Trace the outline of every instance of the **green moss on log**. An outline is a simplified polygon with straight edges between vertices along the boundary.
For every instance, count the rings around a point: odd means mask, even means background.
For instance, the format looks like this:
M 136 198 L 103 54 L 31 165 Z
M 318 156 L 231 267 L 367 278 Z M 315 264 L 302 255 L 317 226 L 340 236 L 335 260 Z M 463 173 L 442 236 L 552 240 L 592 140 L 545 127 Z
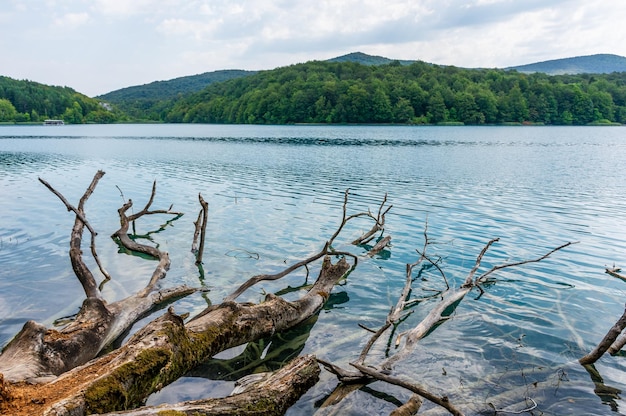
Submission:
M 143 392 L 150 391 L 160 382 L 159 375 L 160 371 L 170 362 L 171 352 L 163 348 L 143 350 L 134 361 L 124 364 L 109 375 L 95 382 L 85 392 L 86 414 L 93 414 L 104 413 L 133 408 L 142 404 Z

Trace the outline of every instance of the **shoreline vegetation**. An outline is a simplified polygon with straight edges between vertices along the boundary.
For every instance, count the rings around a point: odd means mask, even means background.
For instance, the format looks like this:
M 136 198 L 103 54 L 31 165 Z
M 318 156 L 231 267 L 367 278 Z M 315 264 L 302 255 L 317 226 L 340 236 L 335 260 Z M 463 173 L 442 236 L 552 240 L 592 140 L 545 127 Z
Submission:
M 441 122 L 434 124 L 429 123 L 419 124 L 379 123 L 296 123 L 274 124 L 264 124 L 267 125 L 282 125 L 305 126 L 362 126 L 415 127 L 474 127 L 478 125 L 466 124 L 462 122 Z M 482 124 L 479 126 L 488 127 L 548 127 L 552 126 L 557 127 L 566 127 L 566 125 L 553 125 L 539 122 L 535 123 L 531 122 L 502 122 L 504 123 Z M 80 123 L 84 125 L 113 124 L 127 125 L 138 124 L 182 124 L 162 121 L 146 120 L 130 120 L 108 123 L 98 123 L 90 122 Z M 625 124 L 615 122 L 599 120 L 589 123 L 583 126 L 596 127 L 620 127 Z M 43 122 L 35 122 L 31 121 L 27 122 L 3 121 L 0 126 L 44 126 Z M 195 124 L 212 124 L 235 125 L 242 123 L 192 123 Z M 569 125 L 575 127 L 584 127 L 580 125 Z M 60 126 L 49 126 L 52 127 L 62 127 Z M 67 122 L 65 125 L 72 124 Z
M 232 73 L 233 78 L 216 80 L 207 86 L 198 84 L 195 92 L 176 93 L 177 83 L 171 82 L 153 85 L 147 91 L 134 87 L 122 94 L 114 92 L 92 99 L 67 87 L 50 86 L 26 80 L 20 81 L 0 76 L 0 124 L 40 124 L 46 119 L 61 119 L 66 124 L 145 123 L 265 124 L 274 125 L 314 124 L 329 125 L 424 125 L 450 126 L 471 125 L 544 125 L 609 126 L 626 124 L 626 73 L 564 75 L 530 74 L 501 69 L 472 69 L 435 65 L 418 61 L 406 65 L 397 61 L 381 65 L 365 65 L 354 62 L 311 61 L 306 63 L 251 73 Z

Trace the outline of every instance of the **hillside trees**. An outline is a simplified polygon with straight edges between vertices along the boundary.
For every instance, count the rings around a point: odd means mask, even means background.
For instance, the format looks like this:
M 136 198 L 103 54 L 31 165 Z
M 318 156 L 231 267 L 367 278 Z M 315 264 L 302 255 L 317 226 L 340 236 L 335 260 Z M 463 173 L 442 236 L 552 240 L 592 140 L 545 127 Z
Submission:
M 418 62 L 408 65 L 394 63 L 376 66 L 361 65 L 353 62 L 308 62 L 211 85 L 206 89 L 174 103 L 163 120 L 171 122 L 245 123 L 275 124 L 296 123 L 421 123 L 462 122 L 466 124 L 529 123 L 583 125 L 601 120 L 615 122 L 626 122 L 626 74 L 549 76 L 544 74 L 522 74 L 514 71 L 470 69 L 439 66 Z
M 0 99 L 0 122 L 5 121 L 12 121 L 17 113 L 16 109 L 15 108 L 9 100 L 5 99 Z
M 69 123 L 100 122 L 98 123 L 121 121 L 125 119 L 124 115 L 120 112 L 102 105 L 99 101 L 81 94 L 70 88 L 45 85 L 30 81 L 22 81 L 0 76 L 0 99 L 8 101 L 14 108 L 15 112 L 9 118 L 5 117 L 0 121 L 11 122 L 20 122 L 31 121 L 36 122 L 48 118 L 57 118 L 62 119 Z

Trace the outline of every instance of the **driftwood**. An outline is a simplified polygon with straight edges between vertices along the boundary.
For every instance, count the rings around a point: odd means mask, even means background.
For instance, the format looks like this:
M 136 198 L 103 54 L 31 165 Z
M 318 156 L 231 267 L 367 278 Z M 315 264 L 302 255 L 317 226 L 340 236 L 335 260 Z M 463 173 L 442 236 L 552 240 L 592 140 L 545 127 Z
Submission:
M 331 406 L 342 400 L 344 396 L 366 384 L 376 380 L 382 381 L 402 387 L 446 409 L 452 415 L 463 415 L 462 411 L 452 404 L 446 396 L 439 396 L 432 393 L 427 389 L 414 383 L 391 376 L 394 365 L 412 353 L 418 342 L 449 316 L 468 293 L 476 287 L 482 295 L 481 286 L 492 273 L 503 269 L 541 261 L 545 259 L 555 252 L 565 248 L 574 243 L 569 242 L 562 245 L 537 258 L 495 266 L 481 274 L 477 275 L 483 258 L 491 246 L 500 239 L 493 239 L 488 242 L 479 254 L 473 267 L 459 288 L 451 291 L 445 275 L 437 263 L 427 256 L 426 250 L 430 243 L 426 228 L 424 232 L 424 246 L 416 262 L 407 266 L 405 285 L 395 306 L 390 311 L 384 324 L 376 331 L 371 330 L 373 334 L 364 347 L 360 355 L 355 361 L 349 364 L 359 371 L 347 370 L 326 361 L 318 359 L 328 371 L 334 373 L 343 384 L 339 385 L 337 391 L 330 395 L 322 407 Z M 446 290 L 440 294 L 442 300 L 431 310 L 429 314 L 412 329 L 400 334 L 397 339 L 395 347 L 401 347 L 397 352 L 375 366 L 366 366 L 364 363 L 371 348 L 381 336 L 391 328 L 395 330 L 397 326 L 403 319 L 402 315 L 410 303 L 408 300 L 411 289 L 413 270 L 419 265 L 425 262 L 435 267 L 441 274 L 446 286 Z M 347 388 L 345 384 L 353 384 Z
M 126 250 L 150 256 L 159 261 L 143 290 L 121 301 L 109 303 L 104 299 L 94 276 L 83 260 L 81 246 L 84 228 L 91 233 L 92 254 L 96 257 L 95 242 L 96 231 L 90 226 L 83 206 L 105 173 L 99 171 L 75 208 L 49 184 L 41 180 L 76 216 L 70 243 L 70 257 L 74 273 L 84 289 L 86 298 L 76 318 L 61 330 L 48 329 L 30 320 L 0 354 L 0 413 L 18 415 L 77 415 L 115 412 L 131 409 L 128 414 L 148 414 L 171 411 L 177 414 L 242 414 L 278 414 L 282 414 L 318 379 L 319 367 L 311 356 L 297 358 L 280 370 L 242 392 L 226 398 L 159 407 L 155 409 L 140 409 L 147 397 L 201 364 L 218 352 L 287 330 L 317 314 L 323 306 L 336 283 L 347 275 L 356 264 L 357 257 L 349 253 L 342 254 L 330 247 L 339 233 L 335 233 L 319 252 L 275 275 L 252 278 L 219 305 L 211 306 L 187 321 L 170 307 L 165 314 L 150 322 L 137 332 L 123 345 L 104 354 L 100 354 L 130 328 L 132 324 L 161 305 L 196 291 L 186 286 L 160 290 L 159 285 L 170 267 L 169 255 L 156 248 L 138 243 L 129 236 L 129 227 L 145 215 L 163 214 L 177 217 L 183 214 L 171 210 L 151 210 L 157 186 L 154 182 L 149 200 L 143 209 L 132 215 L 127 214 L 134 203 L 130 200 L 119 209 L 120 227 L 112 236 Z M 322 260 L 318 278 L 300 299 L 290 302 L 270 293 L 260 304 L 240 304 L 233 299 L 260 280 L 277 279 L 300 267 L 308 268 L 315 260 Z M 200 252 L 204 239 L 208 207 L 199 196 L 202 209 L 195 232 L 201 235 Z M 347 191 L 340 230 L 350 220 L 367 214 L 346 217 Z M 97 261 L 105 281 L 111 278 Z M 376 224 L 383 223 L 381 210 Z M 354 259 L 352 266 L 345 257 Z M 385 248 L 381 243 L 375 250 Z M 334 265 L 330 257 L 338 259 Z
M 70 242 L 70 258 L 73 270 L 84 290 L 86 298 L 76 318 L 61 330 L 52 330 L 30 321 L 0 353 L 0 413 L 18 415 L 51 415 L 117 414 L 136 415 L 161 414 L 283 414 L 319 377 L 318 361 L 342 381 L 337 392 L 331 395 L 323 406 L 331 406 L 355 389 L 377 380 L 398 386 L 414 393 L 409 401 L 394 411 L 394 415 L 416 414 L 425 399 L 442 407 L 451 414 L 462 415 L 462 411 L 444 395 L 434 394 L 426 387 L 392 374 L 396 365 L 414 351 L 419 341 L 447 318 L 468 293 L 476 289 L 482 294 L 482 286 L 492 274 L 502 269 L 541 261 L 573 243 L 566 243 L 537 258 L 499 265 L 479 274 L 480 262 L 497 239 L 489 241 L 480 253 L 464 282 L 458 288 L 451 288 L 438 260 L 425 254 L 431 243 L 425 228 L 423 248 L 414 264 L 407 264 L 405 286 L 380 329 L 369 331 L 373 334 L 348 370 L 312 356 L 298 357 L 273 373 L 247 378 L 230 397 L 150 407 L 141 407 L 149 395 L 203 364 L 216 354 L 229 348 L 268 337 L 316 317 L 336 284 L 355 268 L 358 260 L 368 261 L 390 246 L 391 236 L 384 236 L 385 216 L 391 209 L 386 194 L 375 215 L 368 211 L 347 215 L 349 189 L 344 195 L 342 220 L 335 232 L 318 252 L 273 274 L 257 274 L 243 283 L 220 304 L 209 307 L 191 319 L 176 314 L 172 307 L 139 330 L 121 346 L 103 353 L 141 317 L 170 302 L 198 290 L 184 286 L 162 290 L 159 285 L 171 265 L 168 254 L 156 248 L 135 242 L 129 230 L 136 221 L 147 215 L 168 215 L 177 218 L 183 214 L 169 209 L 151 210 L 156 191 L 155 182 L 148 202 L 138 213 L 129 215 L 133 202 L 129 199 L 118 211 L 121 227 L 111 236 L 126 250 L 155 258 L 158 263 L 144 288 L 125 299 L 110 304 L 104 299 L 95 277 L 84 261 L 81 248 L 84 230 L 91 234 L 91 253 L 104 280 L 112 279 L 97 256 L 95 240 L 97 234 L 88 221 L 83 207 L 105 172 L 98 172 L 75 208 L 47 182 L 41 180 L 76 216 Z M 372 364 L 368 358 L 371 349 L 385 333 L 392 337 L 416 303 L 411 296 L 414 269 L 425 266 L 437 268 L 446 287 L 436 295 L 442 299 L 418 325 L 397 335 L 396 352 Z M 239 303 L 235 300 L 248 289 L 261 281 L 277 280 L 301 268 L 308 270 L 315 262 L 321 262 L 317 279 L 298 300 L 289 301 L 271 293 L 259 304 Z M 348 222 L 359 218 L 373 220 L 373 226 L 351 244 L 369 249 L 360 256 L 335 250 L 335 241 Z M 209 206 L 199 194 L 200 208 L 192 245 L 197 264 L 201 269 Z
M 144 215 L 160 213 L 171 215 L 180 215 L 170 210 L 149 211 L 154 195 L 154 185 L 150 200 L 144 209 L 128 218 L 124 213 L 133 205 L 131 200 L 119 210 L 121 227 L 115 234 L 129 249 L 143 252 L 160 259 L 159 263 L 146 287 L 139 292 L 125 299 L 112 303 L 107 303 L 103 298 L 95 278 L 83 260 L 81 246 L 83 230 L 86 226 L 94 237 L 95 233 L 88 224 L 83 206 L 104 173 L 100 171 L 96 175 L 76 208 L 61 198 L 68 209 L 76 213 L 76 218 L 71 236 L 69 254 L 74 273 L 83 287 L 86 298 L 77 316 L 71 323 L 61 330 L 48 329 L 32 321 L 27 322 L 22 330 L 4 349 L 0 357 L 0 371 L 4 376 L 5 382 L 45 380 L 57 376 L 90 360 L 121 335 L 138 319 L 159 305 L 194 292 L 195 289 L 184 286 L 160 290 L 156 288 L 157 283 L 165 274 L 169 266 L 169 258 L 167 254 L 148 246 L 144 246 L 131 241 L 127 236 L 128 224 Z M 92 248 L 96 246 L 92 239 Z M 52 187 L 42 180 L 47 187 Z
M 624 333 L 624 329 L 626 329 L 626 309 L 623 314 L 609 330 L 605 336 L 597 346 L 590 352 L 579 359 L 580 364 L 587 366 L 594 363 L 602 357 L 607 350 L 612 355 L 616 355 L 626 344 L 626 333 Z M 620 269 L 614 266 L 611 268 L 606 267 L 605 272 L 610 275 L 623 281 L 626 281 L 626 276 L 622 275 Z

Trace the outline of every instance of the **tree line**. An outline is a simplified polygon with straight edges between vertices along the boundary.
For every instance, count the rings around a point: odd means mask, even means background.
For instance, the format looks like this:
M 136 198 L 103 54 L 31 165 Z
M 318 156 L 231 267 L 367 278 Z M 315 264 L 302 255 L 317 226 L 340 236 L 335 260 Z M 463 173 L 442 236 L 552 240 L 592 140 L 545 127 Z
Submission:
M 83 123 L 109 123 L 128 120 L 122 112 L 115 110 L 112 106 L 81 94 L 68 87 L 51 86 L 25 80 L 16 80 L 8 77 L 0 76 L 0 122 L 38 122 L 48 119 L 61 119 L 68 123 L 76 124 Z
M 530 74 L 494 69 L 468 69 L 417 62 L 405 66 L 396 61 L 386 65 L 369 66 L 351 62 L 325 62 L 313 61 L 268 71 L 211 85 L 202 91 L 173 101 L 170 110 L 161 112 L 161 119 L 166 122 L 286 124 L 291 123 L 378 123 L 423 124 L 456 123 L 472 124 L 527 123 L 567 125 L 584 125 L 592 123 L 626 123 L 626 73 L 569 75 L 552 76 L 541 73 Z
M 473 125 L 515 123 L 558 125 L 574 125 L 626 123 L 626 73 L 566 75 L 526 74 L 511 70 L 489 69 L 472 69 L 435 65 L 419 61 L 408 64 L 396 61 L 383 65 L 365 65 L 354 62 L 311 61 L 221 81 L 217 80 L 198 92 L 163 95 L 163 88 L 174 84 L 159 83 L 159 97 L 148 91 L 138 100 L 136 90 L 131 95 L 110 93 L 97 99 L 90 98 L 67 87 L 58 87 L 0 77 L 0 122 L 36 122 L 49 118 L 59 118 L 68 123 L 105 123 L 131 121 L 149 121 L 183 123 L 231 123 L 264 124 L 321 123 L 469 124 Z

